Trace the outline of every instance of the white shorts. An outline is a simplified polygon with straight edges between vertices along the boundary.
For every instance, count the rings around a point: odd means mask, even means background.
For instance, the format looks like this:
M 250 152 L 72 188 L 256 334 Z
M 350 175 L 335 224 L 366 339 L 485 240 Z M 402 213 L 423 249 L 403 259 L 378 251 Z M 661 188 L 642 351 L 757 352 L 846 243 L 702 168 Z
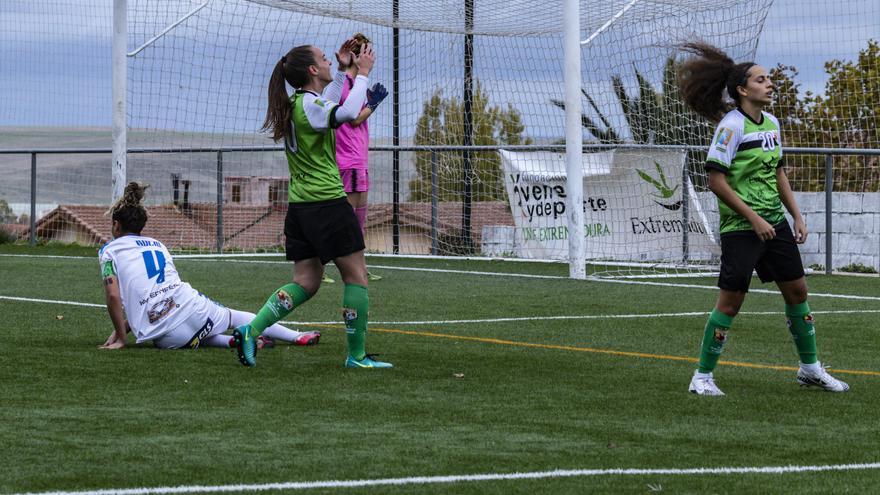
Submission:
M 198 348 L 201 340 L 213 335 L 221 334 L 228 330 L 230 323 L 230 313 L 229 309 L 203 296 L 202 304 L 198 304 L 199 308 L 187 319 L 171 331 L 153 340 L 155 346 L 163 349 Z

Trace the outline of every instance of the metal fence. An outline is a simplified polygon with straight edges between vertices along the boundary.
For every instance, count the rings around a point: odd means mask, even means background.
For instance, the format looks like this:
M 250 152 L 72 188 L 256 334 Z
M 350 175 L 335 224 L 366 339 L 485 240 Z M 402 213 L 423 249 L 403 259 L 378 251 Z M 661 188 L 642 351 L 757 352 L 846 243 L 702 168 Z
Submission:
M 443 152 L 470 152 L 507 150 L 514 151 L 546 151 L 565 152 L 565 145 L 518 145 L 512 146 L 372 146 L 371 151 L 391 152 L 395 155 L 393 175 L 392 227 L 393 253 L 399 254 L 400 198 L 399 159 L 395 156 L 401 152 L 416 152 L 431 153 L 431 230 L 432 254 L 437 251 L 438 227 L 437 154 Z M 830 148 L 804 148 L 792 147 L 782 149 L 785 155 L 824 156 L 825 252 L 825 272 L 831 274 L 833 265 L 834 243 L 833 229 L 834 195 L 834 156 L 880 156 L 880 149 Z M 127 150 L 128 154 L 203 153 L 216 155 L 216 203 L 217 207 L 216 228 L 216 252 L 223 252 L 223 226 L 224 180 L 223 159 L 224 153 L 274 152 L 284 150 L 279 146 L 251 147 L 158 148 L 136 148 Z M 36 244 L 36 209 L 38 156 L 44 155 L 97 154 L 112 154 L 112 148 L 33 148 L 29 149 L 0 149 L 0 155 L 29 155 L 31 159 L 30 174 L 30 245 Z M 583 147 L 584 151 L 601 151 L 613 149 L 643 150 L 671 150 L 687 152 L 704 151 L 704 147 L 675 145 L 603 144 L 590 144 Z M 467 194 L 463 197 L 462 232 L 470 232 L 471 199 Z M 877 238 L 878 256 L 880 256 L 880 234 Z M 463 190 L 470 191 L 466 184 Z M 464 180 L 470 180 L 466 174 Z

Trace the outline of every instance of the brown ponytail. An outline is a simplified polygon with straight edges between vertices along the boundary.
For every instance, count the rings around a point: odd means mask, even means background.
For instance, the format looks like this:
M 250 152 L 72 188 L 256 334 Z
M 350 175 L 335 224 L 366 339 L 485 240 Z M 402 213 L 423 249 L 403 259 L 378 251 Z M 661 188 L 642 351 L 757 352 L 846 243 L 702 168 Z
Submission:
M 275 142 L 279 142 L 290 132 L 291 124 L 292 110 L 285 82 L 297 90 L 309 82 L 309 66 L 316 64 L 311 45 L 302 45 L 292 49 L 277 62 L 270 78 L 268 89 L 268 109 L 261 131 L 270 131 Z
M 736 63 L 722 50 L 703 42 L 682 44 L 681 49 L 697 55 L 684 61 L 679 69 L 678 82 L 685 103 L 695 112 L 713 122 L 719 121 L 725 113 L 734 107 L 723 97 L 726 88 L 728 96 L 738 103 L 740 98 L 737 87 L 746 85 L 749 69 L 756 64 L 752 62 Z
M 140 234 L 146 224 L 148 216 L 147 212 L 142 203 L 148 185 L 141 185 L 136 182 L 130 182 L 126 186 L 123 194 L 109 210 L 113 220 L 119 222 L 123 231 L 129 233 Z

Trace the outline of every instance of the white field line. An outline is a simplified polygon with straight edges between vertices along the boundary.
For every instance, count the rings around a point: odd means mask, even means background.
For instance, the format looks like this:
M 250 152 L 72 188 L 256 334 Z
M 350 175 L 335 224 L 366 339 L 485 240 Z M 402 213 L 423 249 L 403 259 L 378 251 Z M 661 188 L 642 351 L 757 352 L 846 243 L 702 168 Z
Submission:
M 276 490 L 299 490 L 323 488 L 343 488 L 416 485 L 509 480 L 523 480 L 601 476 L 649 476 L 666 475 L 691 476 L 745 474 L 784 474 L 873 470 L 880 469 L 880 462 L 860 464 L 820 465 L 808 466 L 724 467 L 640 469 L 588 469 L 529 472 L 434 476 L 420 476 L 396 478 L 349 480 L 337 480 L 251 484 L 220 485 L 206 486 L 202 485 L 130 488 L 124 489 L 106 489 L 87 491 L 65 491 L 28 493 L 19 495 L 134 495 L 244 492 Z
M 469 271 L 446 269 L 437 269 L 417 267 L 407 267 L 376 265 L 370 264 L 369 267 L 382 269 L 404 271 L 411 271 L 435 273 L 448 273 L 487 276 L 491 276 L 527 278 L 547 279 L 562 280 L 567 280 L 570 278 L 565 276 L 539 275 L 514 273 Z M 291 261 L 272 261 L 250 260 L 222 260 L 223 262 L 234 263 L 273 264 L 281 264 L 293 267 Z M 207 259 L 192 259 L 189 261 L 204 262 L 214 262 L 219 260 Z
M 84 260 L 97 260 L 97 253 L 95 257 L 79 256 L 52 255 L 41 255 L 19 254 L 14 254 L 0 253 L 0 257 L 10 257 L 17 258 L 15 257 L 28 258 L 46 258 L 53 259 L 51 258 L 59 259 Z
M 371 321 L 371 325 L 437 325 L 497 323 L 531 321 L 629 319 L 696 317 L 703 317 L 708 316 L 709 312 L 672 312 L 668 313 L 632 314 L 576 315 L 536 316 L 475 319 L 403 321 Z M 0 296 L 0 300 L 8 300 L 13 301 L 100 308 L 105 308 L 104 304 L 10 296 Z M 841 310 L 813 311 L 814 315 L 880 313 L 880 309 L 866 309 L 862 310 Z M 295 325 L 326 325 L 343 324 L 339 319 L 331 321 L 281 321 L 280 324 Z M 782 317 L 783 313 L 771 311 L 755 312 L 743 311 L 739 315 L 759 316 L 774 315 Z
M 370 264 L 370 268 L 376 268 L 388 270 L 415 271 L 438 273 L 447 273 L 471 275 L 545 279 L 562 280 L 573 280 L 566 276 L 537 275 L 513 273 L 455 270 L 375 265 Z M 683 284 L 677 283 L 613 279 L 594 277 L 588 277 L 586 280 L 595 282 L 666 287 L 710 290 L 717 291 L 719 287 L 712 285 Z M 823 293 L 809 293 L 810 298 L 820 297 L 857 300 L 880 301 L 880 296 L 869 296 Z M 291 264 L 287 261 L 260 261 L 238 260 L 222 260 L 226 262 L 272 264 Z M 751 293 L 779 295 L 779 291 L 766 289 L 750 289 Z M 199 259 L 194 261 L 214 261 L 216 260 Z
M 104 304 L 87 303 L 71 301 L 54 300 L 22 297 L 6 296 L 0 296 L 0 300 L 7 300 L 23 302 L 29 302 L 62 305 L 67 305 L 88 307 L 105 308 Z
M 485 276 L 562 280 L 573 280 L 565 276 L 538 275 L 511 273 L 422 268 L 376 265 L 370 265 L 371 268 L 378 268 L 388 270 L 411 271 L 438 273 L 446 273 Z M 593 282 L 680 288 L 710 290 L 717 291 L 717 287 L 713 285 L 683 284 L 679 283 L 612 279 L 595 277 L 588 277 L 587 280 Z M 826 293 L 813 293 L 808 294 L 810 298 L 830 298 L 854 300 L 880 301 L 880 296 L 868 296 Z M 280 264 L 291 265 L 290 261 L 263 261 L 255 260 L 219 259 L 198 258 L 190 261 L 204 262 L 244 263 L 259 264 Z M 750 289 L 751 293 L 779 295 L 778 290 L 760 289 Z M 66 258 L 63 256 L 39 255 L 0 255 L 4 256 L 35 257 Z M 78 259 L 86 259 L 84 256 Z

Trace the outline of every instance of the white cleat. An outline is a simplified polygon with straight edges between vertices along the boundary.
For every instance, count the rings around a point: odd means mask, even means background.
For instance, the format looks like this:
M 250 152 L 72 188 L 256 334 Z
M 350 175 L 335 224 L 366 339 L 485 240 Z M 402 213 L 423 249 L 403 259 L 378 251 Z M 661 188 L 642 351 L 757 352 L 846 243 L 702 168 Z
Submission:
M 699 395 L 714 396 L 721 396 L 725 395 L 717 386 L 714 381 L 712 373 L 701 373 L 697 370 L 694 374 L 690 383 L 689 392 Z
M 807 365 L 801 364 L 797 374 L 797 380 L 801 386 L 808 387 L 813 386 L 820 387 L 827 391 L 834 392 L 845 392 L 849 390 L 849 385 L 846 383 L 831 376 L 819 362 L 814 365 Z

